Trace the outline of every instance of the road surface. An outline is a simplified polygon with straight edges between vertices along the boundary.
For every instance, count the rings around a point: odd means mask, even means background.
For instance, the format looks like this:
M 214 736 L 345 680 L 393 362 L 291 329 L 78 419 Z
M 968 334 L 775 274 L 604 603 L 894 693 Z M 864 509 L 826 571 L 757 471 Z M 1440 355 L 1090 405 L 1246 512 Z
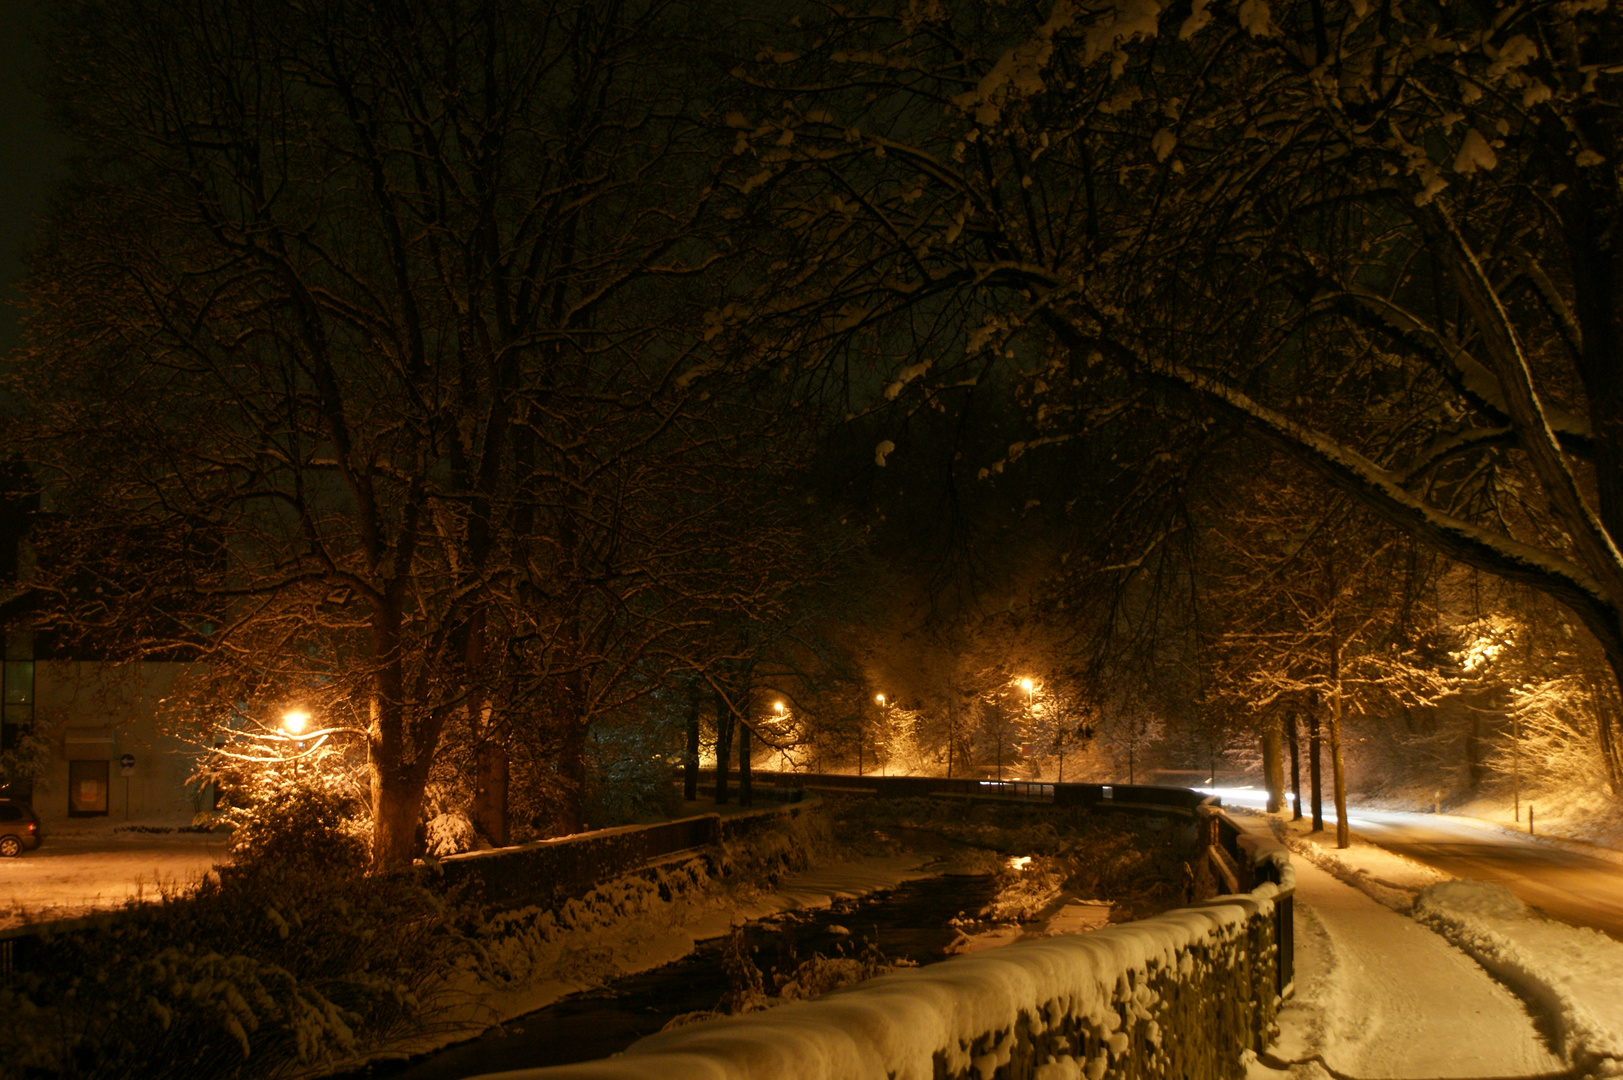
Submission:
M 1499 883 L 1523 901 L 1550 916 L 1573 925 L 1591 927 L 1623 942 L 1623 862 L 1534 839 L 1476 819 L 1420 813 L 1349 808 L 1349 822 L 1354 832 L 1370 842 L 1458 878 Z M 1212 788 L 1203 790 L 1221 797 L 1225 805 L 1261 809 L 1267 796 L 1253 788 Z M 1325 805 L 1325 828 L 1333 837 L 1335 825 L 1334 807 Z
M 47 833 L 41 846 L 16 858 L 0 859 L 0 929 L 24 922 L 59 919 L 122 906 L 129 899 L 155 900 L 162 890 L 189 886 L 227 855 L 224 835 L 186 832 L 150 833 L 113 830 L 104 828 Z
M 1501 884 L 1529 905 L 1569 924 L 1591 927 L 1623 942 L 1623 865 L 1604 858 L 1545 843 L 1474 820 L 1427 814 L 1351 809 L 1348 822 L 1358 835 L 1387 849 L 1426 864 L 1452 876 Z

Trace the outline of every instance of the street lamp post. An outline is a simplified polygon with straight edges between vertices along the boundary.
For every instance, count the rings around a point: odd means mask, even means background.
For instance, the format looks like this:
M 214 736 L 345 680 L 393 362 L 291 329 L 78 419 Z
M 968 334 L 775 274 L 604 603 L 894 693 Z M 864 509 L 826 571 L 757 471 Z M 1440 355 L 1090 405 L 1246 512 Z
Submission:
M 284 713 L 282 719 L 283 727 L 294 746 L 295 777 L 299 776 L 300 766 L 299 756 L 302 752 L 302 741 L 300 737 L 309 720 L 309 713 L 299 709 L 294 709 Z
M 1021 687 L 1027 692 L 1026 733 L 1029 738 L 1034 716 L 1034 681 L 1029 678 L 1023 678 L 1020 683 Z M 1001 780 L 1001 767 L 998 779 Z
M 860 718 L 857 733 L 858 767 L 858 775 L 860 778 L 863 774 L 862 753 L 862 743 Z M 886 699 L 884 693 L 876 694 L 875 699 L 879 706 L 883 709 Z
M 784 735 L 781 728 L 775 732 L 775 738 L 780 743 L 776 746 L 780 759 L 780 772 L 788 772 L 786 754 L 782 742 Z M 782 721 L 785 715 L 785 704 L 780 701 L 774 703 L 773 707 L 777 720 Z

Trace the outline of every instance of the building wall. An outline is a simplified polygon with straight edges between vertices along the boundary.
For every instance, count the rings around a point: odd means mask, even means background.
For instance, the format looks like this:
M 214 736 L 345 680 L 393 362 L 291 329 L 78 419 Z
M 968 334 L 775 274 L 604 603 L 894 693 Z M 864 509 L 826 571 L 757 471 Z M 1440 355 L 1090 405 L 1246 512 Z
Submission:
M 48 768 L 33 787 L 32 804 L 44 823 L 61 826 L 97 818 L 166 825 L 189 824 L 196 812 L 211 803 L 211 792 L 188 782 L 195 771 L 202 749 L 160 730 L 156 711 L 161 699 L 172 692 L 190 665 L 175 663 L 112 664 L 86 661 L 39 660 L 35 662 L 35 725 L 51 739 L 52 755 Z M 99 765 L 82 765 L 75 778 L 73 762 L 106 762 L 107 785 L 103 793 L 106 813 L 70 814 L 70 778 L 78 779 L 82 787 L 87 777 L 99 783 Z M 118 759 L 128 753 L 135 763 L 126 777 Z M 81 807 L 96 800 L 78 800 Z

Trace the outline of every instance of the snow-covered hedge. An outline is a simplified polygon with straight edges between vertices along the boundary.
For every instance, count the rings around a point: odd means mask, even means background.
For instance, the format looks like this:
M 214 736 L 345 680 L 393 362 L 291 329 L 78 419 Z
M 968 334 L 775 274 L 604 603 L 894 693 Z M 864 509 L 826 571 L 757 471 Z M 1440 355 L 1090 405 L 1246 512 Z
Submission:
M 435 1012 L 434 994 L 466 949 L 443 897 L 407 876 L 366 878 L 319 873 L 307 866 L 282 874 L 270 869 L 207 883 L 191 894 L 82 921 L 70 932 L 35 931 L 17 969 L 0 982 L 0 1077 L 257 1076 L 316 1069 L 419 1026 Z
M 822 999 L 672 1030 L 641 1040 L 621 1055 L 595 1062 L 502 1074 L 508 1080 L 651 1080 L 678 1076 L 695 1080 L 991 1080 L 995 1076 L 1031 1076 L 1039 1080 L 1102 1080 L 1106 1077 L 1242 1077 L 1249 1057 L 1271 1038 L 1277 998 L 1273 907 L 1280 888 L 1269 882 L 1246 896 L 1229 897 L 1088 933 L 1028 941 L 886 976 Z

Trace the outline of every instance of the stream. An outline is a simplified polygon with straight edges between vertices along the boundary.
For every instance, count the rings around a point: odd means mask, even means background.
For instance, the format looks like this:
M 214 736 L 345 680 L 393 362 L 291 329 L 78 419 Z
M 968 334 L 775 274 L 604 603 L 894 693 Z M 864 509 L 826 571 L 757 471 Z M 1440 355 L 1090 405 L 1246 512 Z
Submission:
M 513 1019 L 474 1039 L 410 1061 L 377 1063 L 349 1077 L 390 1078 L 394 1080 L 449 1080 L 507 1070 L 566 1064 L 608 1056 L 657 1031 L 678 1014 L 714 1008 L 730 987 L 721 962 L 726 938 L 702 942 L 691 955 L 660 968 L 620 979 L 597 991 L 573 995 L 537 1011 Z M 904 959 L 923 965 L 946 959 L 944 951 L 958 933 L 948 922 L 963 912 L 974 914 L 995 895 L 991 875 L 941 877 L 909 882 L 894 889 L 820 909 L 786 912 L 744 925 L 745 939 L 770 988 L 773 971 L 788 971 L 813 954 L 856 953 L 870 940 L 891 960 Z

